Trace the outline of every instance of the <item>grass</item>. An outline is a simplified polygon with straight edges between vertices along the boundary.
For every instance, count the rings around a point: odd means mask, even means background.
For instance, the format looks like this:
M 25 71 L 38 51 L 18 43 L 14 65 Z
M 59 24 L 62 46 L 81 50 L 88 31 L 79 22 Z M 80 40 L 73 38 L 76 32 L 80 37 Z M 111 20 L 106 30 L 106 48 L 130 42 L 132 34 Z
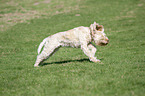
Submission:
M 145 49 L 144 51 L 145 43 L 145 29 L 144 25 L 145 15 L 144 9 L 145 9 L 143 0 L 67 0 L 43 0 L 0 0 L 0 46 L 0 92 L 0 96 L 69 96 L 137 96 L 144 96 L 145 92 Z M 80 49 L 70 48 L 62 48 L 54 55 L 46 61 L 44 62 L 44 66 L 38 68 L 34 68 L 33 66 L 35 62 L 37 54 L 37 49 L 41 41 L 46 37 L 61 31 L 65 31 L 78 26 L 88 26 L 95 21 L 105 26 L 105 32 L 110 40 L 110 44 L 105 47 L 101 47 L 97 46 L 97 51 L 96 56 L 101 60 L 103 64 L 95 63 L 90 62 Z

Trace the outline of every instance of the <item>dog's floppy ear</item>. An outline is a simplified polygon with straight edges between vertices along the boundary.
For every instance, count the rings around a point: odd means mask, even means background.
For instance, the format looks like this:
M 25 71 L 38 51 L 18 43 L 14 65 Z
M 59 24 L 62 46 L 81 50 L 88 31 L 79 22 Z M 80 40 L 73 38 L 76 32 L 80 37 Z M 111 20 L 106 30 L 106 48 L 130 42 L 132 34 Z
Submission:
M 96 28 L 96 30 L 101 31 L 103 30 L 103 25 L 97 25 Z

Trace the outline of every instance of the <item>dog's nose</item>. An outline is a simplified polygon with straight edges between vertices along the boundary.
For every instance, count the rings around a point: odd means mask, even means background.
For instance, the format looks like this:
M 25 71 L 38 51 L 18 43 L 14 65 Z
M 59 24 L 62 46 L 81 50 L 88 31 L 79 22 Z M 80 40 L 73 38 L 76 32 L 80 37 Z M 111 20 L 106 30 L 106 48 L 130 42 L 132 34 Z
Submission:
M 106 39 L 108 45 L 109 42 L 109 39 Z
M 106 39 L 106 46 L 109 42 L 109 39 Z

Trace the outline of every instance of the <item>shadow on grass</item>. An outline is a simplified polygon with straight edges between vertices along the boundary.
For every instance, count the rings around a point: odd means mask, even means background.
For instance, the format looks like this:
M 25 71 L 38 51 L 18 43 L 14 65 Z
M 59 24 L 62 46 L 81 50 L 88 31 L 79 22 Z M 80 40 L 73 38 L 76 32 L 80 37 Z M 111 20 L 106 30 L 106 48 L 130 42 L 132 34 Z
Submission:
M 62 64 L 72 62 L 84 62 L 85 61 L 92 62 L 88 59 L 81 59 L 79 60 L 69 60 L 61 61 L 57 62 L 45 63 L 40 64 L 40 66 L 42 66 L 54 64 Z

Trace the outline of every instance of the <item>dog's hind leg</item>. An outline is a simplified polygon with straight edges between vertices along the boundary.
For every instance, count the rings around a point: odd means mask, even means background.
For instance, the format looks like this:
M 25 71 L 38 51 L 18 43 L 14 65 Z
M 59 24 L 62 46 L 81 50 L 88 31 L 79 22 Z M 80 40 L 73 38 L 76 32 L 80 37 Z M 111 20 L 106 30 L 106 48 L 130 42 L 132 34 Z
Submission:
M 41 63 L 45 60 L 51 56 L 60 48 L 60 44 L 56 43 L 55 45 L 54 43 L 50 44 L 50 42 L 48 45 L 48 41 L 45 45 L 43 50 L 42 51 L 37 57 L 36 61 L 34 65 L 36 67 L 38 67 L 40 63 Z

